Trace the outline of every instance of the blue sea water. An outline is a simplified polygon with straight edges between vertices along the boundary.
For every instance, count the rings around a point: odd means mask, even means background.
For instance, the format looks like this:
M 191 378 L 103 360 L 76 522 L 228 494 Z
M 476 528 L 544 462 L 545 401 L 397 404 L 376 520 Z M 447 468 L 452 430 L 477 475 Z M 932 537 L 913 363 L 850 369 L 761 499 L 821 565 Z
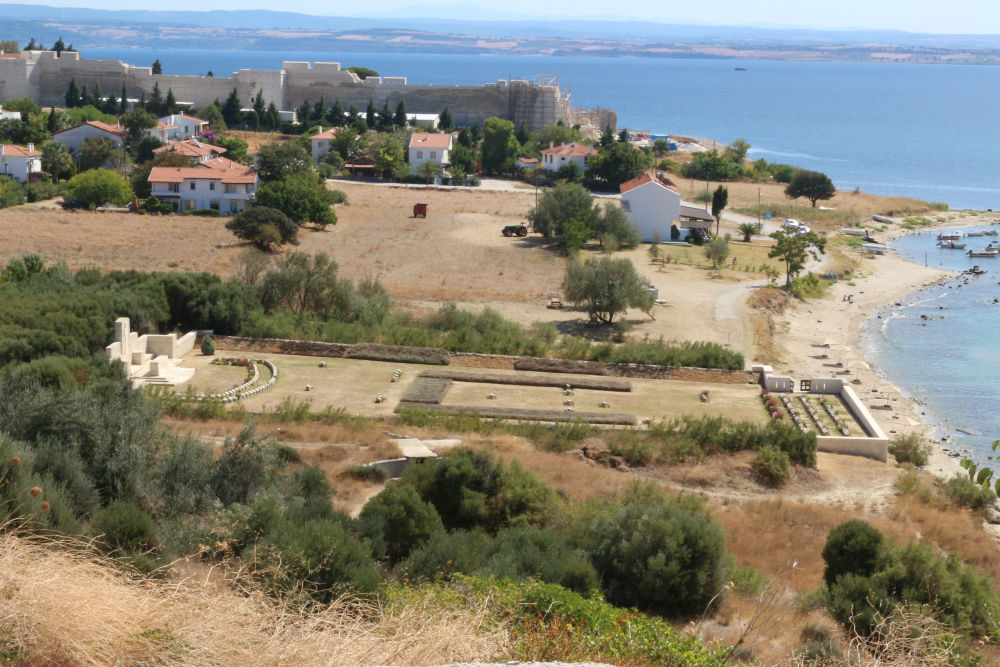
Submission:
M 828 173 L 838 188 L 946 202 L 953 208 L 1000 209 L 1000 184 L 996 179 L 1000 142 L 997 113 L 1000 108 L 1000 68 L 969 66 L 630 58 L 340 52 L 294 52 L 88 48 L 83 57 L 114 59 L 146 67 L 159 58 L 165 73 L 229 75 L 240 68 L 279 69 L 283 60 L 330 61 L 370 67 L 385 75 L 408 77 L 411 83 L 476 85 L 508 78 L 537 78 L 541 73 L 558 74 L 561 87 L 578 107 L 612 107 L 618 114 L 620 127 L 711 138 L 727 144 L 742 136 L 753 146 L 750 155 Z
M 921 403 L 940 434 L 946 436 L 949 447 L 969 454 L 982 465 L 992 455 L 991 442 L 1000 439 L 1000 349 L 996 343 L 1000 328 L 1000 293 L 1000 258 L 970 258 L 962 251 L 937 248 L 936 231 L 919 233 L 897 239 L 892 246 L 906 259 L 933 267 L 961 271 L 977 264 L 989 272 L 980 276 L 961 276 L 911 294 L 901 301 L 887 306 L 866 324 L 864 342 L 869 358 L 875 359 L 882 372 L 905 393 Z M 970 249 L 980 249 L 995 238 L 987 236 L 963 239 Z M 960 229 L 965 231 L 990 228 L 981 226 Z

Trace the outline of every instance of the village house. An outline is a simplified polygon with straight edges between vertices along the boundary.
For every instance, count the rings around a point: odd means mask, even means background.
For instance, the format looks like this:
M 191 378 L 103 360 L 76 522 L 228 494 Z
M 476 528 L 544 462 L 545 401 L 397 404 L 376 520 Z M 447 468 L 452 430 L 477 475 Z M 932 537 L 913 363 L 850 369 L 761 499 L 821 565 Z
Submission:
M 432 162 L 443 168 L 450 164 L 449 152 L 452 148 L 452 135 L 445 133 L 427 133 L 415 132 L 411 135 L 408 152 L 408 160 L 410 164 L 411 171 L 416 171 L 423 163 Z
M 518 157 L 515 162 L 515 167 L 521 169 L 535 169 L 539 168 L 539 160 L 535 158 L 523 157 Z
M 234 214 L 242 211 L 254 200 L 259 184 L 258 171 L 224 158 L 215 159 L 194 167 L 153 167 L 148 178 L 152 195 L 161 201 L 169 203 L 179 212 L 201 209 L 217 210 L 227 214 Z
M 658 234 L 661 240 L 671 240 L 671 226 L 680 221 L 681 199 L 676 185 L 660 173 L 653 176 L 647 173 L 620 185 L 621 199 L 621 208 L 638 230 L 642 241 L 649 242 L 653 240 L 654 234 Z
M 227 149 L 220 147 L 195 139 L 186 139 L 188 140 L 171 142 L 164 146 L 154 149 L 153 153 L 157 155 L 170 154 L 176 154 L 187 158 L 192 165 L 202 164 L 214 159 L 223 153 L 225 153 Z
M 597 150 L 593 147 L 576 143 L 564 144 L 555 147 L 551 141 L 549 148 L 541 151 L 542 157 L 542 168 L 555 173 L 568 164 L 573 163 L 577 165 L 582 173 L 587 170 L 586 160 L 592 155 L 597 154 Z
M 169 125 L 161 121 L 158 121 L 156 127 L 148 128 L 144 130 L 147 135 L 157 139 L 161 142 L 165 144 L 169 142 L 170 131 L 174 129 L 177 126 Z
M 123 150 L 125 140 L 129 134 L 121 125 L 112 125 L 99 121 L 88 121 L 80 125 L 56 132 L 52 136 L 53 140 L 65 146 L 74 155 L 87 138 L 105 138 L 112 142 L 113 148 L 117 151 Z
M 21 120 L 21 113 L 18 111 L 4 111 L 2 105 L 0 105 L 0 121 L 5 120 Z
M 336 138 L 336 133 L 334 129 L 324 131 L 320 125 L 318 133 L 310 137 L 311 145 L 311 156 L 317 162 L 332 149 L 332 141 Z
M 36 180 L 41 175 L 41 152 L 36 150 L 33 143 L 29 143 L 26 147 L 10 144 L 0 144 L 0 176 L 7 176 L 22 184 Z M 33 178 L 33 174 L 40 175 Z
M 179 113 L 163 117 L 159 119 L 159 124 L 163 124 L 166 137 L 165 141 L 175 141 L 184 140 L 193 137 L 199 137 L 201 132 L 209 129 L 209 122 L 183 113 Z

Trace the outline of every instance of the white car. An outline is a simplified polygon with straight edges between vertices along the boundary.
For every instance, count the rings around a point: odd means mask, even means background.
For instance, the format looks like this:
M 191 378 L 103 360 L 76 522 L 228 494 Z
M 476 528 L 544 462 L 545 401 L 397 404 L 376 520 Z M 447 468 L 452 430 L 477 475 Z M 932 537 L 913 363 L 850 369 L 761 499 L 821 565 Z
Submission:
M 808 233 L 812 230 L 808 226 L 794 219 L 789 218 L 784 221 L 784 227 L 790 231 L 794 231 L 798 235 L 803 235 Z

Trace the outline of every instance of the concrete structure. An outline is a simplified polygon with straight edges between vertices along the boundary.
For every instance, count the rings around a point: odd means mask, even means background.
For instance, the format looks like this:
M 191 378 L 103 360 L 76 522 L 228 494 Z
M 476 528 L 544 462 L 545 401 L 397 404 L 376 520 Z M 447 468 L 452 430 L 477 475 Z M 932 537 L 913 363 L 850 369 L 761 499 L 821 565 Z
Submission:
M 150 334 L 139 336 L 136 332 L 130 331 L 130 318 L 122 317 L 115 320 L 115 341 L 106 347 L 106 353 L 109 360 L 118 360 L 123 363 L 134 385 L 156 384 L 174 386 L 188 381 L 195 373 L 194 369 L 178 367 L 177 362 L 192 350 L 196 339 L 196 332 L 190 332 L 179 338 L 176 334 L 158 335 Z
M 125 140 L 129 134 L 122 126 L 116 126 L 100 121 L 88 121 L 83 124 L 54 133 L 52 139 L 65 146 L 70 152 L 75 154 L 86 139 L 91 138 L 105 138 L 112 142 L 113 147 L 117 151 L 123 150 Z
M 621 208 L 632 223 L 636 226 L 643 242 L 651 242 L 656 234 L 662 240 L 671 240 L 670 226 L 680 220 L 680 206 L 681 199 L 676 185 L 658 172 L 655 176 L 644 174 L 620 185 L 621 199 Z
M 234 214 L 244 210 L 255 197 L 259 182 L 258 173 L 254 170 L 224 158 L 218 158 L 195 167 L 154 167 L 147 178 L 151 186 L 151 194 L 162 201 L 171 203 L 176 211 L 182 212 L 199 209 L 213 209 L 229 214 Z
M 439 114 L 435 114 L 431 113 L 427 114 L 408 113 L 406 115 L 408 123 L 413 126 L 432 130 L 436 130 L 439 125 Z
M 184 140 L 192 137 L 197 138 L 202 131 L 209 129 L 209 122 L 195 117 L 181 113 L 179 114 L 173 114 L 159 119 L 159 123 L 166 127 L 167 140 L 174 141 Z
M 408 160 L 411 171 L 417 171 L 422 164 L 429 162 L 434 163 L 441 167 L 446 167 L 450 162 L 449 153 L 452 148 L 453 143 L 451 134 L 414 132 L 411 136 L 408 151 Z
M 337 129 L 334 128 L 324 131 L 321 125 L 318 133 L 310 137 L 311 149 L 311 155 L 314 160 L 318 161 L 331 150 L 332 141 L 336 138 Z M 341 128 L 342 131 L 350 131 L 346 128 Z
M 156 83 L 163 94 L 172 90 L 176 99 L 199 107 L 227 98 L 234 89 L 244 106 L 250 106 L 258 93 L 281 110 L 296 109 L 305 102 L 317 103 L 321 98 L 329 104 L 339 101 L 343 107 L 365 108 L 370 100 L 379 109 L 386 103 L 393 109 L 402 100 L 410 113 L 436 115 L 448 107 L 457 125 L 470 125 L 493 116 L 504 118 L 535 131 L 561 120 L 567 125 L 579 124 L 597 134 L 606 125 L 616 126 L 617 118 L 613 111 L 603 109 L 585 110 L 572 107 L 569 94 L 562 91 L 555 77 L 539 81 L 503 80 L 478 86 L 408 84 L 406 77 L 369 77 L 363 80 L 334 63 L 285 62 L 280 70 L 241 69 L 230 77 L 215 76 L 153 75 L 150 67 L 135 67 L 118 61 L 83 60 L 77 52 L 27 51 L 14 58 L 0 58 L 0 101 L 28 96 L 44 107 L 62 105 L 69 82 L 119 92 L 124 85 L 128 99 L 138 99 L 144 93 L 149 98 Z
M 35 149 L 34 144 L 29 143 L 26 147 L 10 144 L 0 144 L 0 176 L 7 176 L 22 184 L 32 181 L 32 174 L 41 174 L 41 152 Z
M 541 168 L 554 172 L 570 163 L 576 164 L 582 173 L 587 170 L 586 159 L 598 152 L 595 148 L 574 142 L 569 144 L 564 143 L 559 146 L 555 146 L 550 141 L 550 147 L 541 151 L 542 157 Z
M 810 394 L 819 394 L 836 395 L 865 433 L 865 436 L 841 436 L 837 435 L 817 436 L 817 451 L 866 457 L 882 462 L 888 462 L 888 447 L 889 439 L 852 388 L 840 378 L 816 378 L 808 381 Z M 762 387 L 771 391 L 785 393 L 794 392 L 794 380 L 785 376 L 777 376 L 773 374 L 773 367 L 766 365 L 754 365 L 751 370 L 760 373 Z
M 227 149 L 220 147 L 195 139 L 189 139 L 182 141 L 173 141 L 162 147 L 154 149 L 153 153 L 158 155 L 167 154 L 176 154 L 185 157 L 192 165 L 196 165 L 206 163 L 225 153 Z
M 540 163 L 538 159 L 534 158 L 518 157 L 515 162 L 515 167 L 522 169 L 535 169 L 539 168 Z
M 2 105 L 0 105 L 0 121 L 7 120 L 21 120 L 21 113 L 18 111 L 4 111 Z

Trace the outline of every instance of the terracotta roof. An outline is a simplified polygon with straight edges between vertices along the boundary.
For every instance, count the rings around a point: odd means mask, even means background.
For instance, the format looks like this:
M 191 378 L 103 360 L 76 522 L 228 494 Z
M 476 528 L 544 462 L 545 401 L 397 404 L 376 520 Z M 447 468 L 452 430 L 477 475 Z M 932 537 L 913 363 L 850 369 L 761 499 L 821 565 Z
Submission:
M 208 123 L 208 121 L 182 113 L 177 114 L 173 114 L 164 118 L 184 118 L 193 121 L 197 123 Z
M 0 156 L 11 157 L 29 157 L 40 156 L 41 152 L 37 150 L 30 150 L 25 147 L 12 144 L 0 144 Z
M 573 157 L 582 156 L 586 157 L 597 153 L 597 150 L 592 147 L 573 142 L 569 144 L 563 144 L 539 151 L 543 154 L 560 155 Z
M 176 129 L 176 127 L 177 126 L 164 123 L 162 121 L 158 121 L 156 126 L 155 127 L 150 129 Z
M 625 182 L 620 185 L 620 192 L 623 194 L 631 190 L 650 182 L 656 181 L 661 185 L 675 192 L 679 192 L 677 186 L 671 181 L 661 174 L 657 174 L 655 178 L 647 173 L 645 173 L 636 178 Z
M 329 140 L 335 138 L 336 134 L 335 129 L 329 129 L 319 133 L 310 137 L 311 140 Z
M 452 138 L 451 134 L 439 133 L 422 133 L 416 132 L 411 135 L 409 148 L 451 149 L 452 144 Z
M 516 160 L 523 164 L 535 164 L 539 163 L 539 160 L 535 158 L 520 157 Z
M 155 153 L 177 153 L 186 157 L 203 157 L 226 152 L 227 149 L 196 140 L 190 139 L 182 141 L 172 142 L 153 151 Z
M 240 164 L 238 168 L 225 169 L 198 167 L 153 167 L 147 180 L 151 183 L 180 183 L 186 180 L 219 180 L 225 184 L 254 183 L 257 179 L 257 172 Z
M 213 169 L 220 169 L 224 170 L 231 169 L 246 169 L 248 168 L 244 165 L 227 158 L 218 156 L 204 162 L 200 163 L 199 167 L 205 167 Z
M 53 134 L 58 134 L 72 130 L 85 125 L 89 125 L 108 133 L 123 137 L 127 136 L 128 132 L 119 126 L 115 126 L 99 121 L 88 121 L 84 123 L 55 133 Z

